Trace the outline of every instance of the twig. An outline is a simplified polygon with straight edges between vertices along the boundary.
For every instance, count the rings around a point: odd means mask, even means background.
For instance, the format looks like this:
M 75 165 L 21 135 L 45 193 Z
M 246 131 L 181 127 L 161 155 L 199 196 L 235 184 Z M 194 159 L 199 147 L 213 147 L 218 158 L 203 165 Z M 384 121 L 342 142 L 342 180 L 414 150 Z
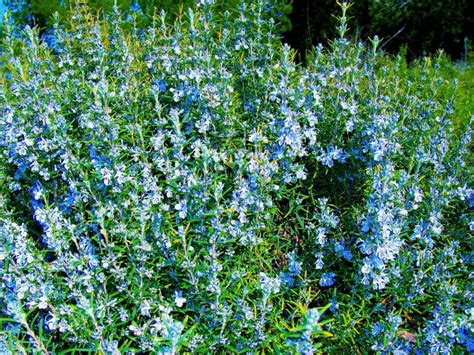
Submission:
M 380 46 L 380 49 L 384 48 L 383 47 L 397 36 L 404 30 L 405 26 L 404 24 L 403 27 L 399 30 L 392 36 Z
M 45 347 L 41 340 L 40 340 L 29 326 L 27 322 L 25 321 L 23 324 L 29 336 L 33 338 L 34 341 L 43 354 L 49 355 L 49 353 L 47 349 Z

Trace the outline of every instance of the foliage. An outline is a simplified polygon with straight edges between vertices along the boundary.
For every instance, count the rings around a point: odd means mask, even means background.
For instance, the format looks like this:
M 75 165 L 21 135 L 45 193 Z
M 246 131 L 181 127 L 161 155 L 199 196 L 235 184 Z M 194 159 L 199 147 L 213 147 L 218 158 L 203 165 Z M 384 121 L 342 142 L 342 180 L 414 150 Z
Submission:
M 97 15 L 86 6 L 77 7 L 68 21 L 54 25 L 54 40 L 42 41 L 37 29 L 15 30 L 10 23 L 2 24 L 0 105 L 0 342 L 3 351 L 20 352 L 213 352 L 354 352 L 361 351 L 446 353 L 473 349 L 472 241 L 474 196 L 470 168 L 466 163 L 473 121 L 457 120 L 467 131 L 461 136 L 453 128 L 455 87 L 441 76 L 442 60 L 426 59 L 409 65 L 401 58 L 389 58 L 377 49 L 380 41 L 375 37 L 369 47 L 347 41 L 347 4 L 343 4 L 337 37 L 328 48 L 315 47 L 305 68 L 294 63 L 295 52 L 280 43 L 273 21 L 264 21 L 267 9 L 265 1 L 239 7 L 239 16 L 215 14 L 220 8 L 210 0 L 201 0 L 198 6 L 169 26 L 164 15 L 154 16 L 146 28 L 137 27 L 138 14 L 117 9 Z
M 474 58 L 468 58 L 468 61 L 455 63 L 443 57 L 440 63 L 440 74 L 445 78 L 453 80 L 456 84 L 457 87 L 456 92 L 456 99 L 454 103 L 454 120 L 456 128 L 465 126 L 468 122 L 469 117 L 474 114 Z
M 9 18 L 11 22 L 15 22 L 22 27 L 27 24 L 33 22 L 33 17 L 31 11 L 31 6 L 27 0 L 4 0 L 3 2 L 5 6 L 9 11 Z M 3 17 L 2 19 L 0 21 L 3 21 Z
M 383 49 L 392 53 L 398 53 L 401 48 L 406 47 L 408 55 L 410 59 L 419 57 L 426 53 L 436 53 L 437 49 L 442 49 L 451 56 L 458 59 L 465 55 L 469 41 L 474 42 L 474 2 L 466 0 L 359 0 L 353 2 L 350 12 L 351 19 L 352 35 L 361 38 L 373 37 L 378 34 L 383 40 Z M 337 2 L 333 0 L 293 0 L 294 11 L 289 17 L 294 27 L 286 36 L 289 43 L 300 51 L 303 58 L 305 52 L 318 43 L 326 43 L 333 38 L 336 19 L 332 15 L 337 12 Z
M 93 9 L 104 11 L 110 11 L 114 4 L 123 10 L 130 10 L 151 16 L 156 12 L 159 14 L 161 10 L 165 10 L 170 18 L 173 19 L 185 13 L 185 9 L 194 6 L 196 0 L 96 0 L 81 0 Z M 35 19 L 35 23 L 44 28 L 50 27 L 54 13 L 57 11 L 61 18 L 66 18 L 70 16 L 70 12 L 73 7 L 74 1 L 68 0 L 52 0 L 48 1 L 38 0 L 29 0 L 29 5 L 32 15 Z M 265 2 L 267 7 L 266 12 L 274 18 L 280 31 L 286 31 L 291 28 L 291 24 L 287 16 L 291 11 L 291 6 L 287 0 L 267 0 Z M 223 13 L 227 11 L 234 13 L 240 4 L 240 0 L 216 0 L 216 14 Z M 20 0 L 7 0 L 11 2 L 17 2 Z M 251 1 L 246 2 L 251 4 Z
M 434 53 L 438 49 L 442 48 L 447 52 L 459 58 L 465 49 L 464 37 L 474 38 L 472 30 L 474 23 L 474 6 L 471 0 L 434 0 L 412 1 L 389 0 L 381 1 L 373 0 L 368 2 L 370 21 L 367 25 L 369 33 L 378 33 L 391 41 L 386 44 L 386 50 L 396 51 L 403 45 L 407 46 L 410 57 L 419 56 L 426 52 Z

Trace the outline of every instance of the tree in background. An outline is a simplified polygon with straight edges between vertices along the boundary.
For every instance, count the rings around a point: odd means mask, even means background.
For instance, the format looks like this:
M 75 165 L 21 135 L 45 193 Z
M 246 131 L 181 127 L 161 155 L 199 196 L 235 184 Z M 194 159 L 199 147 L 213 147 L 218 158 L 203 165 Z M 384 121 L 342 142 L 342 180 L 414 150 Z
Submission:
M 386 38 L 385 49 L 391 52 L 397 52 L 402 46 L 406 46 L 409 57 L 419 56 L 426 52 L 434 52 L 438 49 L 442 49 L 457 59 L 462 56 L 465 49 L 465 39 L 473 39 L 474 17 L 474 2 L 469 0 L 424 0 L 420 1 L 408 0 L 368 0 L 369 23 L 361 25 L 366 26 L 365 31 L 368 35 L 378 34 Z
M 443 49 L 454 58 L 459 58 L 465 55 L 466 44 L 473 41 L 474 15 L 474 2 L 469 0 L 358 0 L 353 2 L 349 12 L 352 35 L 356 37 L 365 38 L 377 35 L 383 39 L 382 48 L 393 53 L 398 52 L 402 47 L 406 47 L 407 53 L 410 58 L 418 57 L 426 52 L 434 52 L 438 49 Z M 285 40 L 300 52 L 300 57 L 304 61 L 304 52 L 319 43 L 325 44 L 335 36 L 336 21 L 333 14 L 337 13 L 337 0 L 294 0 L 292 4 L 294 9 L 290 17 L 292 24 L 292 30 L 285 34 Z

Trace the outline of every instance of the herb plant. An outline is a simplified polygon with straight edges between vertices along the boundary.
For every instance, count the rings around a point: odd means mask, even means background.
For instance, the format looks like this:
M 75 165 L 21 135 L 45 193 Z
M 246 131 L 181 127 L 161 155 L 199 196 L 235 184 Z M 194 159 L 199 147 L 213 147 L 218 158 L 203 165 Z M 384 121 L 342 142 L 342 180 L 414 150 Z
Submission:
M 54 41 L 42 41 L 36 28 L 19 31 L 7 22 L 1 27 L 0 150 L 0 348 L 7 352 L 38 352 L 167 353 L 188 352 L 278 352 L 293 353 L 376 351 L 383 353 L 446 353 L 473 349 L 472 243 L 474 195 L 468 158 L 472 124 L 468 123 L 462 136 L 452 129 L 454 85 L 438 75 L 438 60 L 422 60 L 409 68 L 403 59 L 384 56 L 375 37 L 369 47 L 346 40 L 348 4 L 343 2 L 337 37 L 328 48 L 316 47 L 306 67 L 295 64 L 293 50 L 280 43 L 273 21 L 266 19 L 265 1 L 240 6 L 238 15 L 218 14 L 212 0 L 202 0 L 170 27 L 164 14 L 153 16 L 145 29 L 137 25 L 137 14 L 115 10 L 97 14 L 79 3 L 69 21 L 54 26 Z

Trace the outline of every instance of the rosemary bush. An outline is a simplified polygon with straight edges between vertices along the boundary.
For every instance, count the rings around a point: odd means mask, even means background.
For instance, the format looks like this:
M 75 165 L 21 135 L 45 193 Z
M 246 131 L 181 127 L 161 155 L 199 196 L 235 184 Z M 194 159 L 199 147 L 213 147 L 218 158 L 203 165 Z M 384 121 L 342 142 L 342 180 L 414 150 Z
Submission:
M 408 68 L 402 58 L 389 58 L 377 49 L 377 37 L 368 48 L 345 39 L 347 4 L 343 3 L 338 38 L 327 48 L 315 47 L 307 67 L 296 66 L 292 49 L 280 43 L 273 21 L 266 21 L 265 1 L 239 7 L 240 16 L 216 15 L 213 1 L 203 0 L 170 27 L 164 15 L 152 17 L 146 29 L 137 26 L 136 15 L 115 10 L 97 15 L 81 4 L 68 22 L 55 25 L 53 41 L 42 41 L 36 29 L 15 30 L 9 22 L 1 27 L 0 146 L 0 349 L 7 352 L 163 352 L 316 352 L 379 351 L 383 353 L 473 351 L 472 239 L 474 198 L 470 167 L 466 162 L 471 137 L 470 124 L 461 137 L 452 128 L 454 85 L 438 76 L 438 61 L 425 59 Z

